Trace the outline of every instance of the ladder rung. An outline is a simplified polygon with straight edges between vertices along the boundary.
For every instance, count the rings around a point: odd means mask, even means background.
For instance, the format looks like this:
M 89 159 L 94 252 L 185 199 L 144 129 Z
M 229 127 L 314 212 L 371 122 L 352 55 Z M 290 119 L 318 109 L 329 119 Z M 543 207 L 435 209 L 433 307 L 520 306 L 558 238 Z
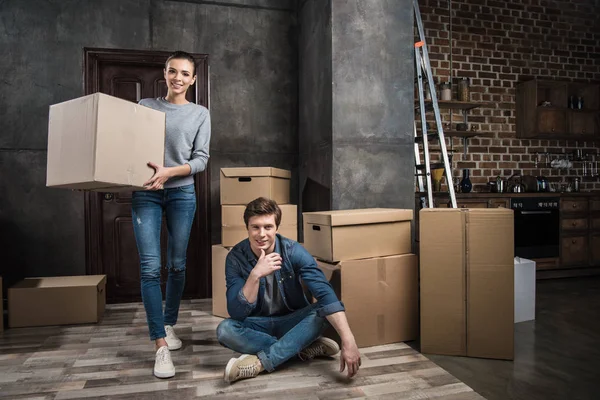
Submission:
M 444 163 L 430 163 L 430 170 L 442 168 L 446 168 L 445 167 Z M 417 170 L 425 170 L 426 167 L 425 164 L 417 164 L 416 167 Z

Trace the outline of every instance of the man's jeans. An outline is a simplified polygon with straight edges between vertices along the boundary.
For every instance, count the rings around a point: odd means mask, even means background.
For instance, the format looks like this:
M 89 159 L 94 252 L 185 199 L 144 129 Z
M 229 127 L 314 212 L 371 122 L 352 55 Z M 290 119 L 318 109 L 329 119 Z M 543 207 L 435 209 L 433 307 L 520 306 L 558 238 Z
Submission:
M 316 303 L 287 315 L 275 317 L 264 317 L 260 316 L 248 317 L 243 321 L 228 319 L 221 322 L 217 329 L 217 338 L 222 345 L 242 354 L 248 354 L 257 355 L 265 369 L 270 372 L 283 363 L 294 356 L 318 338 L 329 324 L 324 317 L 317 316 L 317 305 Z
M 176 325 L 180 303 L 185 283 L 185 276 L 187 249 L 191 229 L 196 209 L 196 198 L 193 184 L 180 187 L 154 191 L 137 191 L 132 194 L 132 219 L 141 267 L 141 291 L 149 328 L 150 340 L 155 340 L 166 336 L 164 325 Z M 164 313 L 162 307 L 162 294 L 160 285 L 161 267 L 161 251 L 160 240 L 163 210 L 165 212 L 168 235 L 167 260 L 168 277 L 166 291 L 166 301 Z

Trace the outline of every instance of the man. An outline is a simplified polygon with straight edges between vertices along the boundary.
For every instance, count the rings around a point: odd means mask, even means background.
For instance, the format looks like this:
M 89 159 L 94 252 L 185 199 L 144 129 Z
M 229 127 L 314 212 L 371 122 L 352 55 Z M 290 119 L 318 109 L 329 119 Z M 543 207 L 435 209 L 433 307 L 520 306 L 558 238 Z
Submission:
M 226 258 L 227 306 L 231 318 L 221 322 L 217 329 L 217 338 L 221 344 L 242 354 L 239 358 L 232 358 L 226 366 L 224 379 L 228 382 L 255 377 L 264 370 L 271 372 L 287 360 L 297 355 L 304 361 L 319 356 L 333 356 L 341 350 L 335 341 L 320 336 L 330 323 L 340 335 L 342 346 L 340 361 L 340 373 L 346 368 L 349 378 L 356 374 L 360 365 L 360 355 L 344 311 L 344 307 L 312 257 L 300 244 L 276 233 L 281 220 L 281 211 L 275 201 L 261 197 L 249 203 L 243 216 L 248 232 L 248 238 L 234 246 Z M 318 302 L 310 304 L 304 294 L 301 279 Z

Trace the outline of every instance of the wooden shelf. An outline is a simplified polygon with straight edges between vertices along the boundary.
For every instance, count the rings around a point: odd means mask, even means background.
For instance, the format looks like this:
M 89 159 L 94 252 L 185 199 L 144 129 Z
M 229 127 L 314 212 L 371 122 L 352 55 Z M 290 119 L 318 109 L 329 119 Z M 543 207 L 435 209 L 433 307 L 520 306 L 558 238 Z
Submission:
M 583 110 L 576 109 L 572 109 L 566 108 L 567 111 L 575 113 L 588 113 L 595 114 L 600 113 L 600 110 L 592 109 L 581 109 Z
M 596 113 L 600 113 L 600 110 L 594 109 L 572 109 L 567 107 L 549 106 L 538 106 L 537 109 L 540 110 L 555 110 L 571 112 L 576 113 L 590 113 L 594 114 Z
M 494 132 L 482 131 L 444 131 L 444 137 L 460 137 L 465 138 L 480 137 L 493 136 Z M 430 141 L 434 140 L 438 140 L 438 134 L 436 129 L 428 134 L 428 140 Z M 420 131 L 418 131 L 418 135 L 415 140 L 419 143 L 422 143 L 422 136 Z
M 489 106 L 489 103 L 474 102 L 452 101 L 448 101 L 438 100 L 438 105 L 440 109 L 449 109 L 470 110 L 475 108 Z M 431 100 L 426 100 L 425 103 L 426 110 L 431 110 L 433 106 Z M 415 100 L 415 108 L 417 109 L 421 108 L 418 100 Z
M 482 131 L 444 131 L 444 135 L 448 137 L 467 137 L 465 138 L 484 136 L 492 136 L 494 132 Z

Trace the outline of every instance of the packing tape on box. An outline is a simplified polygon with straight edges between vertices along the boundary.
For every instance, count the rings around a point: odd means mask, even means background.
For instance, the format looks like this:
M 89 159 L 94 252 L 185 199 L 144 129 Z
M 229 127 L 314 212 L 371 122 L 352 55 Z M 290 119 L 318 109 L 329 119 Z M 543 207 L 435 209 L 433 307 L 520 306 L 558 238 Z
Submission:
M 386 272 L 385 260 L 381 258 L 377 260 L 377 278 L 380 286 L 384 288 L 388 288 Z
M 377 260 L 377 275 L 379 290 L 380 288 L 379 295 L 380 299 L 379 303 L 381 306 L 383 302 L 381 298 L 384 294 L 388 286 L 387 279 L 385 260 L 381 258 Z M 382 314 L 377 314 L 377 333 L 378 341 L 383 342 L 385 338 L 385 316 Z

